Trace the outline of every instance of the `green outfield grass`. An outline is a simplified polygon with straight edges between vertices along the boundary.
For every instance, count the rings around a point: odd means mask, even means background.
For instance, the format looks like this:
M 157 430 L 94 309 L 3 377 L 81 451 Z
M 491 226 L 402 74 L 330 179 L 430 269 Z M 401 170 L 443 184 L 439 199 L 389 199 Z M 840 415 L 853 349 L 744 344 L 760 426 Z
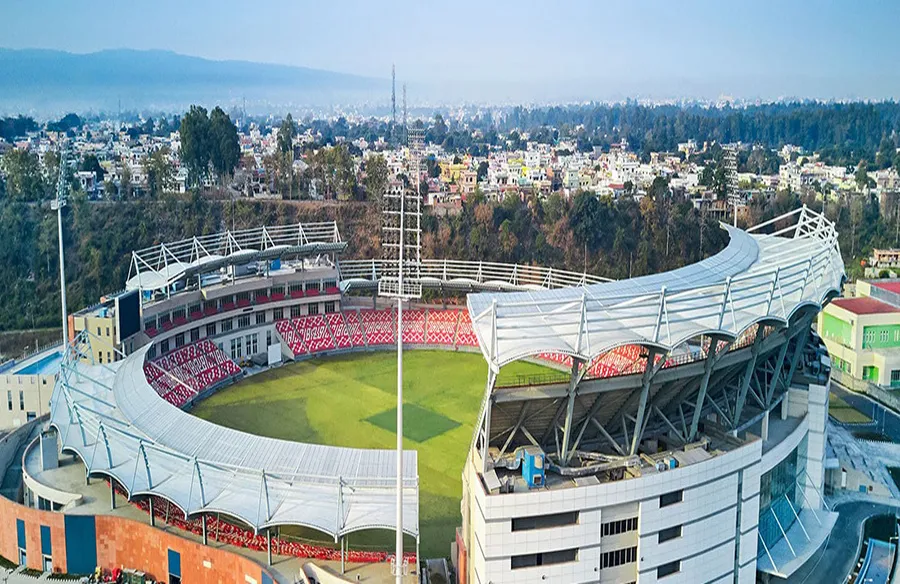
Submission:
M 395 448 L 396 352 L 359 353 L 294 363 L 262 373 L 223 390 L 198 404 L 192 411 L 193 415 L 239 430 L 295 441 L 365 448 Z M 481 354 L 415 350 L 404 353 L 405 448 L 417 450 L 420 493 L 421 552 L 425 558 L 449 556 L 449 545 L 460 522 L 461 475 L 487 378 L 487 366 Z M 389 550 L 394 540 L 390 532 L 351 534 L 350 545 L 377 545 Z M 500 379 L 547 373 L 550 369 L 525 362 L 516 362 L 503 368 Z M 290 529 L 292 533 L 308 538 L 327 540 L 327 536 L 303 529 Z M 407 549 L 415 549 L 411 539 Z

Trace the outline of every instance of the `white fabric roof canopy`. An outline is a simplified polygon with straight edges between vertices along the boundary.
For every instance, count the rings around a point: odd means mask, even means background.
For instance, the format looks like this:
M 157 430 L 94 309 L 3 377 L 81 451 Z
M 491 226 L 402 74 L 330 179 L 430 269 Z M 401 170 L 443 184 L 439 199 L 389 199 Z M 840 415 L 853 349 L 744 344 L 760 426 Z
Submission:
M 758 234 L 725 225 L 731 239 L 725 250 L 701 262 L 672 271 L 628 280 L 552 290 L 509 293 L 484 293 L 468 296 L 468 307 L 482 352 L 494 370 L 515 360 L 545 352 L 566 354 L 588 361 L 613 348 L 627 344 L 640 344 L 670 350 L 701 333 L 735 338 L 748 327 L 763 320 L 786 322 L 798 308 L 806 304 L 820 305 L 830 293 L 839 292 L 844 272 L 833 223 L 805 207 L 757 227 L 791 221 L 791 226 L 771 234 Z
M 63 447 L 78 452 L 90 472 L 113 476 L 131 495 L 152 494 L 167 498 L 189 514 L 200 512 L 220 512 L 240 519 L 256 529 L 282 524 L 309 526 L 334 536 L 371 528 L 394 529 L 396 524 L 395 503 L 396 453 L 392 450 L 357 449 L 298 443 L 252 435 L 204 421 L 178 409 L 159 397 L 143 376 L 143 361 L 148 346 L 120 361 L 107 365 L 88 365 L 67 354 L 52 398 L 51 423 L 58 428 Z M 418 536 L 417 452 L 408 450 L 404 454 L 404 532 Z

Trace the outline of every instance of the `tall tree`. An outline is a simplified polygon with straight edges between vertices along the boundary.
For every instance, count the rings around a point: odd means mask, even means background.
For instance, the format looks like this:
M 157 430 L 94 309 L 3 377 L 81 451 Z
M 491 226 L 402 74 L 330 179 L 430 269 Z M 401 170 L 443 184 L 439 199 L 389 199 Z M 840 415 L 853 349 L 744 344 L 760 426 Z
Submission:
M 233 173 L 240 159 L 240 145 L 236 127 L 230 118 L 218 105 L 210 114 L 209 121 L 211 152 L 211 162 L 214 170 L 220 181 Z
M 286 172 L 288 183 L 288 187 L 289 198 L 293 199 L 293 188 L 294 182 L 293 169 L 294 155 L 293 140 L 296 130 L 296 126 L 290 113 L 289 112 L 278 130 L 277 147 L 283 160 L 283 164 L 286 168 Z
M 7 196 L 11 199 L 19 201 L 40 201 L 45 195 L 45 186 L 39 160 L 37 154 L 29 150 L 19 149 L 11 149 L 0 160 L 0 166 L 6 176 L 6 186 Z
M 381 154 L 369 156 L 365 164 L 365 169 L 366 175 L 364 181 L 366 195 L 369 200 L 377 201 L 380 204 L 387 189 L 389 178 L 389 172 L 386 160 Z
M 210 121 L 204 107 L 192 105 L 181 121 L 180 127 L 181 149 L 181 158 L 188 170 L 188 182 L 192 188 L 198 188 L 208 176 L 211 157 Z
M 103 182 L 106 172 L 102 167 L 96 155 L 92 154 L 86 154 L 82 160 L 80 167 L 81 171 L 88 171 L 96 173 L 96 178 L 99 183 Z
M 163 194 L 172 190 L 174 186 L 174 166 L 170 159 L 170 149 L 166 145 L 153 152 L 145 158 L 144 163 L 147 175 L 148 190 L 151 197 L 158 197 Z

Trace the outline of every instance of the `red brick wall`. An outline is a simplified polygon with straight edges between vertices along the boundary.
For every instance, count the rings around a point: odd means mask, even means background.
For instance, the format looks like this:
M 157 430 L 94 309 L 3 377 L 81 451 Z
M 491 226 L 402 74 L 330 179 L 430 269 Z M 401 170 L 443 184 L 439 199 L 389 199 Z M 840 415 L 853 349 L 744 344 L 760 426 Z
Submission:
M 244 583 L 246 575 L 261 583 L 262 567 L 243 556 L 203 545 L 154 528 L 146 524 L 111 516 L 96 516 L 98 562 L 105 567 L 134 567 L 146 572 L 152 579 L 168 581 L 168 548 L 180 552 L 182 581 L 194 584 L 217 584 L 223 582 Z M 210 564 L 208 568 L 203 565 L 204 561 Z
M 148 524 L 112 516 L 96 516 L 97 559 L 102 568 L 111 569 L 117 567 L 134 568 L 145 572 L 155 580 L 168 581 L 168 549 L 178 551 L 181 556 L 182 581 L 194 584 L 216 584 L 224 582 L 246 583 L 245 576 L 249 576 L 261 584 L 263 568 L 251 560 L 231 552 L 206 546 L 154 528 Z M 18 560 L 16 519 L 25 520 L 29 568 L 41 569 L 40 525 L 50 526 L 54 571 L 66 572 L 64 514 L 30 509 L 0 496 L 0 555 L 14 561 Z M 204 566 L 204 561 L 209 563 L 209 567 Z
M 54 571 L 65 571 L 66 564 L 64 518 L 62 514 L 38 510 L 25 507 L 0 496 L 0 515 L 3 519 L 0 523 L 0 555 L 14 562 L 18 561 L 18 546 L 16 524 L 17 519 L 24 519 L 26 534 L 27 568 L 42 569 L 40 529 L 41 525 L 49 526 L 51 531 L 51 542 L 53 554 L 53 565 Z

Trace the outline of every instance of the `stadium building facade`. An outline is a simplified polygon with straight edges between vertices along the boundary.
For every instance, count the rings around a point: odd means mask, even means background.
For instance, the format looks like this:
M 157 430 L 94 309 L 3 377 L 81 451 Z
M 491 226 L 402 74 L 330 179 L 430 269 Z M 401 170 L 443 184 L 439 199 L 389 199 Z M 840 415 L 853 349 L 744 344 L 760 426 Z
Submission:
M 437 293 L 469 294 L 467 310 L 434 304 L 406 309 L 398 331 L 395 314 L 379 306 L 374 296 L 388 260 L 339 260 L 346 246 L 333 222 L 273 227 L 195 237 L 134 252 L 126 288 L 71 316 L 71 339 L 61 353 L 48 424 L 30 422 L 23 448 L 24 503 L 67 515 L 82 502 L 53 478 L 72 469 L 53 458 L 53 451 L 74 454 L 88 479 L 102 478 L 153 517 L 178 509 L 178 526 L 202 536 L 225 529 L 234 545 L 286 555 L 324 554 L 277 538 L 279 525 L 308 526 L 340 540 L 361 529 L 395 529 L 394 452 L 293 443 L 232 431 L 195 418 L 182 409 L 242 377 L 241 365 L 269 365 L 334 353 L 392 348 L 399 335 L 406 346 L 482 352 L 489 366 L 486 390 L 463 474 L 462 519 L 452 553 L 460 582 L 745 582 L 791 574 L 825 539 L 836 519 L 821 497 L 830 363 L 809 323 L 839 289 L 844 274 L 832 224 L 805 208 L 748 231 L 729 228 L 729 247 L 707 260 L 676 271 L 620 282 L 550 268 L 447 260 L 422 260 L 421 284 Z M 404 452 L 404 532 L 418 539 L 418 484 L 416 452 Z M 499 369 L 517 359 L 534 359 L 558 371 L 497 386 Z M 0 522 L 0 555 L 14 558 L 27 538 L 3 537 L 7 524 Z M 384 561 L 387 553 L 356 552 L 357 561 Z M 65 572 L 66 557 L 53 553 L 50 564 Z M 40 556 L 30 553 L 27 565 L 39 568 Z M 25 512 L 23 533 L 35 528 Z
M 836 519 L 822 496 L 830 363 L 824 343 L 809 328 L 820 308 L 839 292 L 844 274 L 833 225 L 804 209 L 745 232 L 729 227 L 730 243 L 722 252 L 702 262 L 664 274 L 556 291 L 469 295 L 468 305 L 480 346 L 491 369 L 479 420 L 464 473 L 463 520 L 457 539 L 457 562 L 462 583 L 513 582 L 747 582 L 790 575 L 824 542 Z M 496 387 L 496 374 L 506 362 L 551 354 L 569 373 L 561 379 L 540 381 L 521 387 Z M 629 354 L 634 364 L 628 374 L 611 376 L 604 372 Z

